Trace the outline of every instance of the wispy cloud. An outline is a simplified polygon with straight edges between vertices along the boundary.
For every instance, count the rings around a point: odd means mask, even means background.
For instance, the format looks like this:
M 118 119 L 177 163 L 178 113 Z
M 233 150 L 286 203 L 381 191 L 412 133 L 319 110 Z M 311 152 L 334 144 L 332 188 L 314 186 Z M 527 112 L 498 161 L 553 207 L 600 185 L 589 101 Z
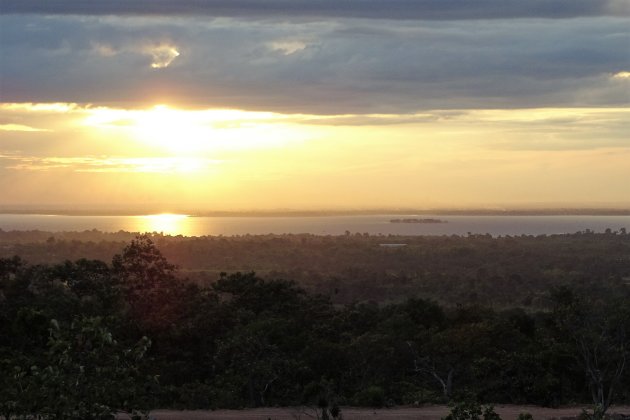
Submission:
M 274 51 L 277 51 L 285 55 L 290 55 L 303 50 L 307 47 L 308 44 L 302 41 L 292 40 L 279 40 L 268 43 L 269 48 Z
M 501 109 L 436 109 L 413 113 L 387 113 L 337 114 L 331 115 L 245 111 L 234 109 L 183 109 L 161 105 L 146 108 L 132 109 L 75 104 L 71 103 L 39 104 L 0 103 L 0 118 L 25 118 L 30 114 L 56 114 L 68 119 L 78 128 L 83 127 L 94 129 L 134 129 L 140 127 L 146 128 L 153 126 L 154 130 L 164 130 L 167 126 L 179 130 L 195 126 L 201 129 L 229 131 L 233 129 L 269 127 L 277 125 L 312 126 L 378 126 L 424 124 L 462 124 L 474 126 L 508 125 L 514 127 L 527 127 L 531 129 L 538 127 L 569 127 L 574 130 L 580 127 L 601 127 L 625 123 L 630 120 L 630 107 L 556 107 Z M 34 128 L 28 125 L 12 124 L 0 125 L 0 130 L 13 131 L 52 131 L 48 128 Z M 41 118 L 37 115 L 32 118 Z
M 151 157 L 131 158 L 109 157 L 43 157 L 0 154 L 0 163 L 4 161 L 4 168 L 21 171 L 40 171 L 63 170 L 74 172 L 113 173 L 197 173 L 211 167 L 221 164 L 220 160 L 184 157 Z
M 7 131 L 30 132 L 35 132 L 50 131 L 46 129 L 35 128 L 30 126 L 19 124 L 0 124 L 0 131 Z
M 13 103 L 5 102 L 0 104 L 0 110 L 7 111 L 16 111 L 39 112 L 66 113 L 77 109 L 79 105 L 72 103 L 63 103 L 59 102 L 53 103 L 44 103 L 22 102 L 15 102 Z

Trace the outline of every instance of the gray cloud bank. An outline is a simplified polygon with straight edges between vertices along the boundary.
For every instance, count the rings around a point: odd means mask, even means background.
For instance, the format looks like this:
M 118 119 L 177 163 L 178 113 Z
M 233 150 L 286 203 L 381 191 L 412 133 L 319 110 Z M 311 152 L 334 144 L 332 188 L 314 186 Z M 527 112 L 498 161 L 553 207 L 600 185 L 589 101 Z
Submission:
M 86 15 L 204 15 L 218 17 L 281 18 L 326 18 L 335 17 L 390 19 L 445 20 L 524 18 L 562 18 L 604 16 L 630 16 L 630 3 L 626 0 L 104 0 L 100 1 L 84 0 L 0 0 L 0 10 L 4 13 L 65 14 Z
M 157 103 L 183 104 L 195 107 L 216 107 L 316 114 L 403 113 L 432 109 L 606 106 L 627 106 L 629 102 L 630 66 L 628 19 L 602 17 L 561 20 L 513 20 L 432 22 L 340 19 L 299 23 L 254 21 L 239 19 L 112 17 L 0 15 L 1 62 L 0 75 L 2 102 L 72 102 L 141 107 Z

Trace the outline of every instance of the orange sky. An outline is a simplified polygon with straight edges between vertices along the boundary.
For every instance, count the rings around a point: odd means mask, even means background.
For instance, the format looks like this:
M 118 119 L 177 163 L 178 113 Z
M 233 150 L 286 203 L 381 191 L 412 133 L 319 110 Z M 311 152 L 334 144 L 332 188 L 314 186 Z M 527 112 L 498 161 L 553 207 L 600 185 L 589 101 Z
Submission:
M 104 205 L 120 207 L 148 206 L 155 211 L 173 209 L 218 210 L 295 208 L 482 207 L 490 205 L 518 206 L 538 203 L 581 205 L 630 202 L 626 179 L 630 179 L 630 150 L 624 146 L 623 126 L 630 118 L 630 109 L 588 108 L 504 110 L 432 111 L 414 115 L 342 115 L 326 116 L 219 110 L 180 110 L 163 105 L 145 109 L 124 110 L 99 107 L 83 107 L 73 104 L 6 104 L 0 107 L 0 116 L 13 123 L 1 125 L 4 145 L 14 145 L 20 151 L 1 154 L 3 204 L 24 205 L 71 203 L 80 207 Z
M 630 207 L 630 53 L 630 9 L 624 0 L 527 2 L 499 0 L 476 2 L 460 0 L 347 0 L 342 3 L 301 1 L 269 0 L 264 10 L 242 0 L 201 0 L 151 4 L 137 0 L 89 5 L 79 0 L 52 2 L 6 0 L 0 18 L 0 208 L 41 207 L 100 209 L 142 208 L 152 211 L 481 207 Z

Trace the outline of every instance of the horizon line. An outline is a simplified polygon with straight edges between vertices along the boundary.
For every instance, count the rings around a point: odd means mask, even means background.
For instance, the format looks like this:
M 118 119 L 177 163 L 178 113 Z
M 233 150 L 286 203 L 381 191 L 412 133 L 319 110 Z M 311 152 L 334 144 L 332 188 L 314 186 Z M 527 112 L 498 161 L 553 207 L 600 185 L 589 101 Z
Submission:
M 630 216 L 630 205 L 626 206 L 575 206 L 513 207 L 455 207 L 409 208 L 319 209 L 259 209 L 237 210 L 210 210 L 172 209 L 93 209 L 89 208 L 79 209 L 44 207 L 26 207 L 0 206 L 0 215 L 81 216 L 128 216 L 180 215 L 190 217 L 308 217 L 378 215 L 467 215 L 510 216 L 543 216 L 547 215 L 570 216 L 574 215 L 611 216 Z

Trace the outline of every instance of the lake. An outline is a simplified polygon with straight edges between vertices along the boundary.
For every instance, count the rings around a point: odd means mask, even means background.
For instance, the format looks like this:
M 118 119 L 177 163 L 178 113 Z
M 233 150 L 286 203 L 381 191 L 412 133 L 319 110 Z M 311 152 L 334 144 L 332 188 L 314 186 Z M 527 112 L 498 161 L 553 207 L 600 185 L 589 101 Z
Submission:
M 282 234 L 289 233 L 293 234 L 306 233 L 320 235 L 341 235 L 348 231 L 352 233 L 368 233 L 372 235 L 445 235 L 490 234 L 494 236 L 505 235 L 531 235 L 573 233 L 589 229 L 596 232 L 603 232 L 609 228 L 614 231 L 624 228 L 630 232 L 630 216 L 554 215 L 501 216 L 491 215 L 356 215 L 334 216 L 283 216 L 273 217 L 269 216 L 197 217 L 170 214 L 139 216 L 95 216 L 0 214 L 0 230 L 41 230 L 50 232 L 96 230 L 107 232 L 127 231 L 134 232 L 160 232 L 171 235 L 199 236 L 208 235 Z M 390 223 L 391 219 L 416 218 L 438 218 L 448 223 L 433 224 L 409 223 Z

